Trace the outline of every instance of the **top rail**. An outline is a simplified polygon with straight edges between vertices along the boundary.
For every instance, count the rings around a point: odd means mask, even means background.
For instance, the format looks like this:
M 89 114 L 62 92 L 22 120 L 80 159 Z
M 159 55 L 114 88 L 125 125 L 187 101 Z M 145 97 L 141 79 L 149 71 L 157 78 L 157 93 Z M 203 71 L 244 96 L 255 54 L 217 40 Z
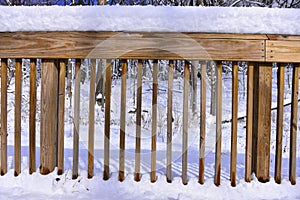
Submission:
M 300 36 L 275 35 L 257 34 L 218 34 L 196 33 L 174 33 L 132 32 L 2 32 L 0 35 L 0 57 L 5 58 L 100 58 L 113 59 L 111 58 L 132 59 L 167 59 L 171 60 L 175 59 L 196 60 L 215 60 L 269 62 L 287 62 L 300 63 Z

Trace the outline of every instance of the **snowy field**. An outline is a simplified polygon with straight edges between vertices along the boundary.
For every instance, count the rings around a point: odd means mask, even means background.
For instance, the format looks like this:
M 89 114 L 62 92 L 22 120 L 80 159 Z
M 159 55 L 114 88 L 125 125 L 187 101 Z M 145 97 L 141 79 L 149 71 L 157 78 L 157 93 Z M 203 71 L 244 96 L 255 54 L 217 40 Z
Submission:
M 173 159 L 173 180 L 171 184 L 166 182 L 166 128 L 167 80 L 162 72 L 159 79 L 158 115 L 157 164 L 157 183 L 150 183 L 151 120 L 152 84 L 149 67 L 144 67 L 142 105 L 144 111 L 142 123 L 142 144 L 141 167 L 142 178 L 140 183 L 133 181 L 134 165 L 135 135 L 135 114 L 127 113 L 135 107 L 135 97 L 136 85 L 135 78 L 136 72 L 135 67 L 129 65 L 127 81 L 127 105 L 126 142 L 125 181 L 121 183 L 118 180 L 119 154 L 120 94 L 120 79 L 116 78 L 112 82 L 111 135 L 111 151 L 110 162 L 111 178 L 107 181 L 102 181 L 103 167 L 104 114 L 100 106 L 96 104 L 95 117 L 95 177 L 87 180 L 87 154 L 89 78 L 85 79 L 81 85 L 80 141 L 79 176 L 76 180 L 72 180 L 73 113 L 73 109 L 70 105 L 70 99 L 66 95 L 65 130 L 65 173 L 59 176 L 54 172 L 46 176 L 42 176 L 37 172 L 32 175 L 28 175 L 28 123 L 29 79 L 24 78 L 23 82 L 22 117 L 22 173 L 17 177 L 13 176 L 14 112 L 13 105 L 14 93 L 14 79 L 8 89 L 8 166 L 9 172 L 0 178 L 0 199 L 115 199 L 300 199 L 300 191 L 299 187 L 300 179 L 300 137 L 297 138 L 297 186 L 292 186 L 288 180 L 290 106 L 285 107 L 284 114 L 283 154 L 282 175 L 282 184 L 278 185 L 274 180 L 274 162 L 276 130 L 276 111 L 272 111 L 270 182 L 263 184 L 258 182 L 254 176 L 251 183 L 245 183 L 244 178 L 244 172 L 246 124 L 246 119 L 239 120 L 238 129 L 237 183 L 235 188 L 230 186 L 230 135 L 231 123 L 223 123 L 221 182 L 221 187 L 216 187 L 213 182 L 214 172 L 215 117 L 207 113 L 207 124 L 205 164 L 205 185 L 198 184 L 199 132 L 199 103 L 197 107 L 198 113 L 194 118 L 191 113 L 189 117 L 188 185 L 183 185 L 181 181 L 181 156 L 182 112 L 183 78 L 180 72 L 175 73 L 173 93 Z M 231 119 L 231 74 L 223 72 L 223 120 Z M 239 72 L 239 116 L 244 116 L 246 108 L 246 102 L 245 86 L 247 78 L 244 72 Z M 286 68 L 285 85 L 285 101 L 289 103 L 291 96 L 291 68 Z M 276 86 L 277 68 L 273 69 L 273 106 L 276 106 Z M 210 83 L 207 88 L 207 112 L 210 108 Z M 39 153 L 40 147 L 39 135 L 37 135 L 37 168 L 39 164 Z M 39 134 L 39 112 L 37 118 L 37 134 Z M 200 80 L 198 77 L 198 103 L 199 99 Z M 38 107 L 39 109 L 40 86 L 38 86 Z M 162 63 L 160 68 L 163 73 L 166 66 Z M 82 67 L 86 73 L 90 70 L 86 67 Z M 300 117 L 298 123 L 298 132 L 299 134 Z M 207 76 L 208 84 L 211 79 Z

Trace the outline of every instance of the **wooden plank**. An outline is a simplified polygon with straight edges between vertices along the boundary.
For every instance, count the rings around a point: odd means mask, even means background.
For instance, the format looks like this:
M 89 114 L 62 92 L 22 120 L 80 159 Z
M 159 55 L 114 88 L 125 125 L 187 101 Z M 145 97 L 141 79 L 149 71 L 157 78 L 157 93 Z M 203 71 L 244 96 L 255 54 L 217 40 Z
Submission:
M 256 116 L 253 117 L 257 119 L 257 129 L 253 140 L 257 144 L 255 150 L 256 156 L 252 158 L 256 161 L 256 167 L 255 171 L 257 178 L 260 182 L 265 182 L 269 181 L 270 157 L 270 145 L 271 123 L 271 110 L 272 88 L 272 63 L 259 63 L 258 82 L 258 87 L 254 88 L 254 90 L 258 90 L 258 97 L 256 106 L 258 110 Z
M 121 60 L 122 69 L 121 84 L 121 93 L 120 118 L 120 146 L 119 165 L 119 181 L 124 181 L 125 177 L 125 145 L 126 125 L 126 110 L 127 112 L 126 105 L 126 92 L 127 66 L 127 61 L 125 60 Z
M 201 98 L 200 111 L 200 152 L 199 171 L 199 182 L 200 184 L 204 184 L 204 178 L 205 158 L 205 145 L 206 125 L 206 70 L 207 66 L 206 61 L 203 61 L 201 64 L 201 93 L 200 100 Z
M 112 79 L 111 81 L 112 73 L 112 65 L 111 61 L 107 61 L 106 69 L 105 70 L 106 76 L 105 95 L 105 117 L 104 134 L 105 132 L 104 139 L 104 167 L 103 178 L 104 180 L 108 180 L 110 176 L 109 167 L 110 147 L 110 124 L 111 100 L 111 85 Z
M 90 86 L 89 105 L 89 123 L 88 150 L 88 178 L 92 178 L 94 175 L 94 143 L 95 125 L 95 99 L 96 99 L 95 95 L 95 91 L 96 85 L 95 87 L 96 81 L 96 61 L 95 59 L 91 59 L 90 72 Z
M 219 186 L 220 184 L 221 168 L 221 154 L 222 148 L 221 150 L 222 134 L 222 62 L 220 61 L 217 62 L 216 71 L 216 76 L 217 74 L 216 81 L 217 79 L 216 85 L 217 83 L 216 92 L 216 97 L 217 101 L 216 106 L 216 136 L 215 155 L 215 175 L 214 182 L 216 186 Z
M 169 61 L 168 81 L 168 95 L 167 114 L 167 157 L 167 173 L 166 171 L 167 177 L 167 182 L 170 183 L 172 182 L 172 136 L 173 132 L 172 128 L 173 118 L 172 112 L 173 94 L 173 88 L 174 68 L 174 64 L 172 59 L 171 61 Z
M 78 175 L 78 171 L 79 151 L 79 141 L 80 117 L 80 89 L 81 69 L 81 61 L 80 59 L 76 59 L 75 68 L 75 79 L 74 98 L 74 113 L 73 140 L 73 162 L 72 179 L 77 179 Z
M 2 58 L 1 61 L 1 139 L 0 137 L 1 143 L 1 162 L 0 166 L 1 176 L 7 173 L 7 127 L 7 62 L 8 60 L 4 58 Z
M 56 148 L 57 120 L 58 82 L 58 71 L 55 64 L 54 60 L 50 59 L 46 59 L 42 61 L 41 74 L 41 104 L 40 113 L 41 117 L 40 128 L 40 174 L 47 174 L 53 171 L 56 163 Z
M 238 64 L 237 62 L 233 62 L 232 81 L 232 114 L 231 133 L 231 153 L 230 172 L 231 186 L 235 187 L 236 185 L 236 172 L 237 152 L 237 128 L 238 108 Z
M 298 92 L 299 82 L 299 71 L 300 67 L 298 63 L 297 65 L 294 66 L 293 71 L 292 89 L 292 93 L 291 112 L 290 133 L 290 154 L 289 173 L 289 181 L 290 179 L 292 185 L 296 185 L 296 164 L 297 140 L 297 131 L 298 111 L 298 98 L 299 90 Z
M 282 147 L 283 127 L 283 122 L 284 102 L 284 64 L 280 64 L 278 71 L 277 84 L 277 114 L 276 133 L 276 144 L 275 163 L 275 182 L 279 184 L 281 183 L 281 177 L 282 157 Z
M 253 63 L 249 63 L 248 65 L 247 84 L 247 106 L 246 110 L 247 114 L 246 129 L 246 144 L 245 163 L 245 180 L 246 182 L 250 182 L 251 180 L 252 166 L 252 134 L 253 128 L 252 130 L 253 122 L 253 79 L 254 69 L 254 65 Z
M 267 34 L 269 35 L 266 35 L 269 40 L 288 40 L 286 41 L 290 40 L 293 41 L 298 40 L 298 41 L 300 40 L 300 36 L 292 35 L 273 35 Z
M 31 59 L 30 62 L 30 92 L 29 119 L 29 174 L 31 174 L 36 171 L 36 103 L 37 99 L 36 98 L 37 94 L 36 87 L 36 68 L 35 59 Z
M 64 170 L 64 128 L 65 116 L 64 118 L 65 112 L 65 87 L 66 67 L 66 60 L 60 60 L 59 63 L 60 68 L 59 69 L 59 74 L 58 103 L 58 136 L 57 157 L 57 167 L 58 167 L 57 171 L 58 175 L 59 175 L 63 174 Z
M 156 181 L 156 149 L 157 131 L 157 106 L 158 88 L 158 60 L 154 60 L 153 63 L 153 84 L 152 103 L 152 128 L 151 147 L 151 171 L 150 178 L 152 183 Z
M 51 58 L 67 58 L 71 57 L 82 58 L 112 58 L 135 59 L 174 59 L 201 60 L 231 60 L 242 61 L 246 60 L 251 61 L 265 61 L 265 36 L 259 35 L 249 36 L 251 35 L 243 35 L 217 34 L 209 36 L 209 34 L 203 35 L 200 33 L 187 34 L 181 33 L 143 33 L 109 32 L 38 32 L 34 33 L 30 32 L 20 32 L 16 33 L 0 33 L 0 56 L 13 58 L 18 57 L 38 58 L 43 58 L 51 56 Z M 220 46 L 226 50 L 226 54 L 219 50 Z
M 187 172 L 188 156 L 187 154 L 188 150 L 188 104 L 189 98 L 188 100 L 189 94 L 189 87 L 190 69 L 189 62 L 185 61 L 184 72 L 184 82 L 183 101 L 183 124 L 182 128 L 183 132 L 182 139 L 182 182 L 185 186 L 188 182 Z
M 291 41 L 283 41 L 277 40 L 279 41 L 272 41 L 274 40 L 268 41 L 267 39 L 266 44 L 266 61 L 269 62 L 288 62 L 299 63 L 300 61 L 300 42 L 299 40 Z
M 21 170 L 21 111 L 22 91 L 22 59 L 16 59 L 15 80 L 15 121 L 14 138 L 15 142 L 14 147 L 14 166 L 15 168 L 14 175 L 17 176 L 20 174 Z
M 136 181 L 140 181 L 140 161 L 141 143 L 141 120 L 142 102 L 142 72 L 143 68 L 142 61 L 140 60 L 138 60 L 138 65 L 137 84 L 137 100 L 136 119 L 136 140 L 135 159 L 135 176 L 134 180 Z

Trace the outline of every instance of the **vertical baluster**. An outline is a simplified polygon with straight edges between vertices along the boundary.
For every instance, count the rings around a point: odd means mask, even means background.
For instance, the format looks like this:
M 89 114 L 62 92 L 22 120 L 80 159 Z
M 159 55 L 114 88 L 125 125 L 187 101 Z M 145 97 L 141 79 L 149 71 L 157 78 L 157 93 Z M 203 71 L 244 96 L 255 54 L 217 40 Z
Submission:
M 127 65 L 127 61 L 125 60 L 121 60 L 122 67 L 122 71 L 121 82 L 122 80 L 121 89 L 121 94 L 120 121 L 120 146 L 119 165 L 119 180 L 122 181 L 125 179 L 124 173 L 125 169 L 125 138 L 126 130 L 125 132 L 126 126 L 126 83 Z
M 277 82 L 277 92 L 278 90 L 277 97 L 277 112 L 276 137 L 276 145 L 275 164 L 275 180 L 277 184 L 281 183 L 281 177 L 282 157 L 282 146 L 283 126 L 283 122 L 284 102 L 284 65 L 280 64 L 278 71 Z
M 232 186 L 236 186 L 236 163 L 237 157 L 236 159 L 237 153 L 237 128 L 238 108 L 238 64 L 237 62 L 233 62 L 232 81 L 232 115 L 231 134 L 231 155 L 230 174 L 231 184 Z
M 7 173 L 7 60 L 6 58 L 2 58 L 1 61 L 1 139 L 1 165 L 1 175 L 3 175 Z
M 199 171 L 199 182 L 200 184 L 204 184 L 204 176 L 205 156 L 205 145 L 206 125 L 206 66 L 206 62 L 202 62 L 201 65 L 201 94 L 200 99 L 201 97 L 200 112 L 200 152 Z
M 173 61 L 170 61 L 169 68 L 168 87 L 168 94 L 167 121 L 167 182 L 171 183 L 172 181 L 172 124 L 173 120 L 172 111 L 173 93 L 173 83 L 174 69 L 174 65 Z
M 216 137 L 215 156 L 215 178 L 214 182 L 216 186 L 219 186 L 220 185 L 221 165 L 221 152 L 222 132 L 222 63 L 223 62 L 219 61 L 217 63 L 217 70 L 216 76 L 217 74 L 216 81 L 217 79 L 216 85 L 217 83 L 216 92 L 216 98 L 217 102 L 216 107 Z
M 143 67 L 142 62 L 140 59 L 138 62 L 137 87 L 137 99 L 136 118 L 136 141 L 135 160 L 135 181 L 140 181 L 140 158 L 141 140 L 141 120 L 142 102 L 142 69 Z
M 110 175 L 109 176 L 110 171 L 109 168 L 110 148 L 110 123 L 111 115 L 110 117 L 111 107 L 111 94 L 112 74 L 112 64 L 110 60 L 107 60 L 106 71 L 106 76 L 105 95 L 105 121 L 104 134 L 105 132 L 104 139 L 104 167 L 103 178 L 104 180 L 108 180 Z

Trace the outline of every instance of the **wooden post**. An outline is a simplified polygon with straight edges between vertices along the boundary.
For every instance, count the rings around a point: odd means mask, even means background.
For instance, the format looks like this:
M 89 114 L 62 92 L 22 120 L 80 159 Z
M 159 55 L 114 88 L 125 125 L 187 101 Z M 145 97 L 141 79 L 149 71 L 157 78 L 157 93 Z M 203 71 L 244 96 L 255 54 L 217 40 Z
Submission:
M 291 114 L 290 131 L 290 153 L 289 172 L 289 181 L 290 179 L 292 185 L 296 185 L 296 161 L 297 141 L 297 131 L 298 111 L 298 98 L 299 90 L 298 92 L 299 82 L 299 68 L 300 68 L 299 64 L 295 64 L 293 70 L 292 90 Z
M 232 115 L 231 134 L 231 154 L 230 173 L 231 184 L 234 188 L 236 185 L 236 175 L 237 149 L 237 128 L 238 108 L 238 64 L 237 62 L 233 62 L 232 81 Z
M 248 66 L 247 85 L 247 110 L 246 133 L 246 144 L 245 163 L 245 180 L 246 182 L 250 182 L 251 180 L 252 166 L 252 140 L 253 112 L 253 79 L 254 67 L 253 63 L 249 63 Z
M 57 112 L 58 90 L 58 70 L 53 59 L 46 59 L 42 61 L 41 76 L 41 112 L 40 117 L 41 115 L 40 132 L 40 174 L 47 174 L 53 171 L 56 163 L 56 155 L 57 121 Z
M 80 119 L 80 90 L 81 66 L 81 61 L 80 59 L 76 59 L 75 68 L 75 79 L 74 98 L 74 119 L 73 138 L 73 164 L 72 179 L 76 179 L 78 176 L 78 171 L 79 151 L 79 139 Z
M 222 62 L 218 60 L 216 68 L 216 73 L 217 77 L 216 78 L 217 82 L 216 83 L 216 101 L 217 99 L 216 106 L 216 136 L 215 155 L 215 175 L 214 182 L 216 186 L 219 186 L 220 184 L 221 168 L 221 152 L 222 132 Z
M 138 65 L 137 84 L 137 100 L 136 119 L 136 140 L 135 159 L 135 175 L 134 180 L 136 181 L 140 181 L 140 158 L 141 140 L 141 120 L 142 102 L 142 72 L 143 68 L 142 61 L 140 60 L 138 60 Z
M 125 59 L 121 60 L 122 70 L 122 74 L 121 78 L 122 80 L 121 89 L 121 93 L 120 118 L 120 146 L 119 165 L 119 181 L 124 181 L 125 177 L 124 173 L 125 169 L 125 137 L 126 131 L 125 133 L 126 127 L 126 110 L 127 112 L 126 105 L 126 82 L 127 76 L 126 78 L 127 70 L 127 60 L 123 60 Z
M 174 69 L 174 65 L 173 61 L 170 61 L 169 68 L 168 87 L 168 96 L 167 115 L 167 182 L 171 183 L 172 181 L 172 133 L 172 126 L 173 120 L 172 111 L 173 93 L 173 83 Z
M 15 170 L 14 175 L 17 176 L 20 174 L 21 170 L 21 111 L 22 91 L 22 59 L 16 59 L 15 79 L 15 124 L 14 137 L 15 141 L 14 152 L 15 155 L 14 160 Z
M 110 126 L 111 98 L 111 82 L 112 66 L 111 61 L 107 61 L 106 72 L 105 98 L 105 125 L 104 130 L 105 134 L 104 139 L 104 167 L 103 178 L 104 180 L 108 180 L 110 175 L 109 174 L 109 167 L 110 147 Z
M 7 173 L 7 59 L 2 58 L 1 61 L 1 139 L 1 165 L 0 163 L 1 169 L 1 175 L 3 175 Z
M 275 164 L 275 182 L 279 184 L 281 183 L 281 176 L 282 156 L 282 147 L 283 127 L 283 122 L 284 102 L 284 65 L 280 64 L 277 75 L 277 92 L 277 112 L 276 137 L 276 145 Z
M 206 125 L 206 67 L 207 69 L 206 63 L 204 60 L 201 64 L 201 93 L 200 100 L 201 98 L 200 111 L 200 151 L 199 170 L 199 182 L 200 184 L 204 184 L 204 178 L 205 158 L 205 145 Z
M 189 87 L 190 69 L 189 62 L 185 61 L 184 72 L 184 80 L 183 107 L 183 126 L 182 145 L 182 182 L 185 186 L 188 183 L 187 170 L 188 157 L 187 153 L 188 149 L 188 107 Z
M 95 94 L 96 74 L 96 61 L 95 59 L 91 59 L 90 78 L 90 89 L 89 108 L 89 129 L 88 148 L 88 178 L 92 178 L 94 175 L 94 135 L 95 115 Z
M 151 149 L 151 174 L 150 176 L 151 182 L 155 182 L 156 180 L 156 149 L 157 131 L 157 105 L 158 87 L 158 61 L 156 60 L 154 60 L 153 65 L 153 86 L 152 105 L 152 130 Z
M 269 181 L 270 155 L 270 143 L 271 121 L 271 109 L 272 87 L 272 63 L 260 63 L 258 68 L 255 68 L 254 79 L 254 99 L 253 106 L 254 110 L 253 115 L 253 135 L 252 139 L 253 149 L 252 158 L 254 169 L 253 169 L 257 177 L 260 182 L 265 182 Z
M 61 175 L 64 171 L 64 122 L 65 116 L 64 118 L 65 112 L 65 87 L 66 67 L 66 61 L 64 60 L 60 60 L 59 65 L 60 65 L 59 70 L 59 77 L 58 106 L 58 144 L 57 153 L 58 159 L 57 157 L 58 163 L 57 161 L 58 172 L 57 170 L 58 175 Z
M 37 94 L 36 87 L 36 68 L 35 59 L 30 59 L 30 102 L 29 125 L 29 170 L 29 174 L 31 174 L 36 171 L 36 92 Z

